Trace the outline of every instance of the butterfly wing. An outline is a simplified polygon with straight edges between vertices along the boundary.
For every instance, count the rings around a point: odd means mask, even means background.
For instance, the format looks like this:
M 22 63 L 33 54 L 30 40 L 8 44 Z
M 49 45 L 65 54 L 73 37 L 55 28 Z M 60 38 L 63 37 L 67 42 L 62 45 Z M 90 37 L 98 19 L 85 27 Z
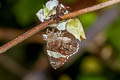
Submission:
M 67 56 L 65 56 L 57 52 L 52 51 L 48 50 L 47 51 L 47 52 L 51 66 L 55 69 L 56 69 L 62 66 L 66 61 L 67 60 Z
M 47 41 L 47 52 L 51 66 L 55 69 L 59 68 L 60 67 L 66 62 L 69 57 L 77 52 L 79 48 L 79 44 L 78 43 L 71 40 L 70 38 L 66 37 L 58 37 L 60 36 L 56 37 L 53 41 L 53 38 L 51 38 L 52 40 Z

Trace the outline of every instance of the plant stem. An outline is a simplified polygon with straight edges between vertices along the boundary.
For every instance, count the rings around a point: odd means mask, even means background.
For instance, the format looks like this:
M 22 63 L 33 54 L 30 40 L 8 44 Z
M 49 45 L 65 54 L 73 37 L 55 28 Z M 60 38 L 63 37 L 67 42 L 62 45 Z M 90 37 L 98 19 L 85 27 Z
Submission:
M 5 52 L 9 49 L 21 42 L 35 34 L 40 31 L 46 28 L 48 24 L 53 23 L 55 22 L 53 20 L 49 20 L 49 21 L 41 23 L 41 24 L 35 27 L 34 27 L 31 29 L 27 31 L 23 34 L 19 36 L 11 41 L 10 41 L 2 46 L 0 48 L 0 54 Z
M 95 5 L 87 8 L 75 11 L 70 13 L 60 17 L 64 20 L 65 19 L 66 19 L 78 16 L 78 15 L 86 13 L 97 10 L 101 9 L 106 7 L 120 2 L 120 0 L 109 0 L 109 1 Z

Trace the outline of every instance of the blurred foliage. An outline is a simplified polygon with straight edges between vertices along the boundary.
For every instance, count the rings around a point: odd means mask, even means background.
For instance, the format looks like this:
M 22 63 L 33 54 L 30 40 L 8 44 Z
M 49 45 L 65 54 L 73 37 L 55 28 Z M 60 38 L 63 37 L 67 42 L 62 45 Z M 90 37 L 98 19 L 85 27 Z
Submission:
M 17 76 L 8 71 L 5 67 L 4 69 L 4 66 L 0 66 L 0 80 L 19 80 L 21 79 Z
M 85 57 L 82 62 L 80 66 L 81 68 L 82 73 L 87 74 L 98 74 L 102 72 L 102 67 L 100 62 L 97 58 L 91 57 Z
M 118 54 L 117 55 L 119 56 L 117 56 L 120 61 L 120 18 L 118 17 L 119 18 L 115 21 L 114 22 L 112 25 L 111 24 L 109 29 L 107 29 L 106 33 L 108 40 L 112 45 L 114 47 Z
M 0 9 L 2 5 L 0 1 Z
M 27 24 L 29 24 L 34 21 L 34 20 L 36 17 L 35 12 L 36 14 L 38 10 L 43 7 L 43 3 L 44 5 L 47 0 L 19 0 L 14 7 L 14 10 L 17 21 L 23 25 L 24 26 Z
M 88 75 L 84 75 L 86 76 L 79 76 L 77 80 L 107 80 L 105 77 L 97 75 L 92 76 Z
M 85 29 L 86 29 L 90 26 L 95 22 L 97 18 L 97 14 L 94 12 L 89 12 L 91 13 L 87 13 L 79 16 L 78 17 L 81 21 L 82 24 Z
M 98 3 L 109 1 L 107 0 L 97 0 Z
M 72 4 L 76 2 L 78 0 L 64 0 L 65 3 L 69 4 L 73 3 Z
M 64 74 L 60 76 L 59 80 L 73 80 L 70 78 L 71 77 L 66 74 Z
M 11 49 L 13 50 L 8 51 L 6 54 L 14 60 L 18 62 L 20 64 L 24 64 L 22 63 L 26 61 L 22 61 L 24 60 L 25 50 L 25 45 L 24 44 L 20 44 L 14 48 Z M 17 51 L 17 55 L 16 53 Z M 13 54 L 10 54 L 11 53 Z

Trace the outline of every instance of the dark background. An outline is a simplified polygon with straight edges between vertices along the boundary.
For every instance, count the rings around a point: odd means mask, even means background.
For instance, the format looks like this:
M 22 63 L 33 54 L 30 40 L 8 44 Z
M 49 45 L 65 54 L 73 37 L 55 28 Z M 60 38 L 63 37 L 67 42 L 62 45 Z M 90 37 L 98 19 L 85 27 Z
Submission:
M 117 4 L 112 6 L 92 12 L 88 13 L 78 16 L 78 17 L 81 21 L 85 30 L 85 32 L 87 36 L 87 40 L 84 40 L 80 45 L 80 51 L 68 60 L 68 62 L 62 67 L 56 70 L 53 69 L 50 65 L 48 61 L 48 58 L 46 54 L 46 49 L 45 42 L 42 38 L 42 34 L 44 30 L 40 32 L 32 37 L 17 45 L 9 50 L 4 54 L 0 55 L 0 80 L 120 80 L 120 4 Z M 7 42 L 13 39 L 36 25 L 40 24 L 40 22 L 36 16 L 37 11 L 48 1 L 46 0 L 0 0 L 0 44 L 1 46 Z M 91 6 L 109 0 L 60 0 L 60 2 L 67 6 L 71 6 L 71 11 L 73 11 Z

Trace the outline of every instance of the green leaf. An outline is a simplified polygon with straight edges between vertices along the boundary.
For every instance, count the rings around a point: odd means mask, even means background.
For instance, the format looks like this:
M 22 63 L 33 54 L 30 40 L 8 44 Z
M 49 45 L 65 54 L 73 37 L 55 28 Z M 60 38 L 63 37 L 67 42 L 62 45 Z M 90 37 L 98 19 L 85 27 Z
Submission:
M 50 12 L 50 10 L 48 10 L 44 5 L 43 11 L 44 9 L 44 14 L 45 18 L 47 18 Z
M 84 30 L 83 30 L 82 24 L 80 23 L 80 20 L 76 18 L 75 19 L 70 19 L 68 21 L 66 29 L 69 33 L 71 33 L 72 35 L 75 36 L 75 38 L 81 41 L 82 39 L 86 39 L 86 36 L 85 36 Z M 81 38 L 82 38 L 82 39 Z

